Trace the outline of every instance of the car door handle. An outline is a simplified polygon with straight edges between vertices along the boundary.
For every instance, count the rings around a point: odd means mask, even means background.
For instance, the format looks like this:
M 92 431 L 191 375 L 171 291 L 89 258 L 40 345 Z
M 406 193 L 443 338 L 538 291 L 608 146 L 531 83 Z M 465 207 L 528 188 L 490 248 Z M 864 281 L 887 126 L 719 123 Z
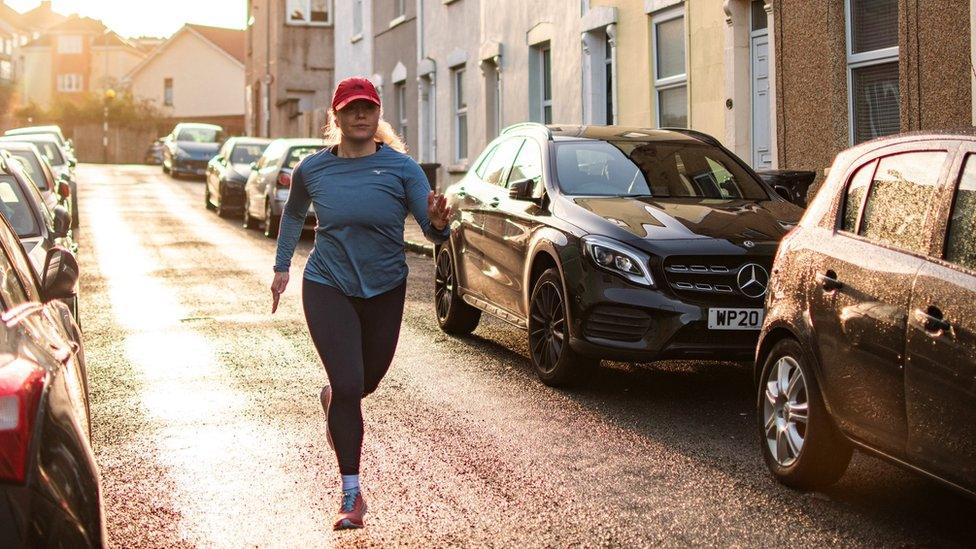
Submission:
M 492 208 L 496 208 L 498 207 L 500 203 L 500 198 L 496 197 L 492 199 L 492 201 L 488 205 Z
M 843 288 L 844 284 L 838 280 L 835 271 L 829 270 L 825 273 L 816 273 L 816 281 L 821 285 L 822 289 L 827 292 L 835 291 Z
M 950 323 L 943 318 L 943 314 L 937 307 L 929 306 L 927 310 L 915 309 L 914 314 L 916 319 L 923 327 L 926 332 L 937 335 L 946 332 L 950 331 L 952 327 Z

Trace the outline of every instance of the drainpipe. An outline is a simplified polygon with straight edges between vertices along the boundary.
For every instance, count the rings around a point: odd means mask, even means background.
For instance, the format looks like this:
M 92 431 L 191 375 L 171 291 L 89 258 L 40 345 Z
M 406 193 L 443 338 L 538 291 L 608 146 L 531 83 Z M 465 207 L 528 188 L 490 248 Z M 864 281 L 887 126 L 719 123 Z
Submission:
M 610 56 L 611 58 L 611 90 L 607 91 L 611 94 L 612 104 L 612 120 L 615 125 L 620 125 L 619 115 L 618 86 L 618 50 L 616 42 L 617 38 L 617 24 L 614 23 L 607 26 L 606 31 L 608 38 L 608 42 L 611 48 Z
M 265 121 L 265 137 L 271 138 L 271 100 L 270 96 L 271 86 L 271 74 L 270 70 L 271 60 L 271 21 L 273 14 L 272 3 L 270 0 L 267 2 L 266 19 L 266 71 L 264 79 L 265 95 L 264 93 L 265 104 L 264 109 Z

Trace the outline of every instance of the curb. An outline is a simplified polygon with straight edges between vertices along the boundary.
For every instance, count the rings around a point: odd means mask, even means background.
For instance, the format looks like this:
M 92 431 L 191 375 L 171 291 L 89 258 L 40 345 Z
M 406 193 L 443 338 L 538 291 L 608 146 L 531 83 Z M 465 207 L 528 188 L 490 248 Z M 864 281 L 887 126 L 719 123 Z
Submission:
M 405 243 L 406 250 L 417 254 L 433 258 L 434 253 L 434 249 L 433 245 L 429 244 L 415 242 L 407 240 Z

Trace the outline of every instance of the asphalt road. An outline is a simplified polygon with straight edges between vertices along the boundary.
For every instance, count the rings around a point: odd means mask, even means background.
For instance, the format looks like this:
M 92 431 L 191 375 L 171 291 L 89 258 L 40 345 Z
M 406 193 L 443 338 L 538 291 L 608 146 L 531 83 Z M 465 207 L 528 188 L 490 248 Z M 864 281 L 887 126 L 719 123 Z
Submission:
M 844 546 L 965 545 L 976 542 L 976 503 L 926 479 L 860 454 L 842 480 L 826 493 L 802 494 L 775 484 L 762 465 L 753 420 L 749 370 L 740 365 L 708 363 L 606 364 L 590 382 L 570 392 L 541 386 L 530 369 L 523 333 L 498 321 L 486 319 L 471 338 L 455 339 L 438 331 L 431 306 L 432 262 L 411 254 L 408 300 L 399 348 L 389 376 L 365 404 L 364 491 L 370 506 L 366 530 L 334 533 L 329 529 L 338 504 L 338 470 L 325 438 L 325 422 L 317 397 L 326 377 L 305 331 L 298 284 L 310 240 L 301 242 L 291 285 L 276 316 L 269 315 L 274 242 L 203 209 L 203 182 L 171 180 L 154 167 L 80 166 L 82 314 L 91 387 L 94 446 L 101 469 L 108 528 L 114 544 L 125 546 L 554 546 L 651 545 Z

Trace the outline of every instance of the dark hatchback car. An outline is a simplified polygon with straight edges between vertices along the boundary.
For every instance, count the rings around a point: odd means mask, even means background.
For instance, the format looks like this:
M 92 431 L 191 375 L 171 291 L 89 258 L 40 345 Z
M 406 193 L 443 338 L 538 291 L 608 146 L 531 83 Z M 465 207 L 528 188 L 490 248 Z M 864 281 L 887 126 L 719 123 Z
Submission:
M 485 149 L 466 176 L 445 191 L 456 213 L 450 241 L 436 250 L 435 306 L 439 324 L 447 333 L 466 334 L 477 326 L 482 310 L 527 330 L 532 363 L 544 383 L 560 384 L 602 359 L 645 361 L 668 358 L 745 359 L 752 357 L 762 319 L 768 272 L 780 238 L 795 225 L 802 211 L 766 186 L 752 170 L 710 136 L 687 130 L 655 130 L 619 127 L 559 127 L 524 124 L 508 128 Z
M 290 192 L 291 176 L 295 167 L 307 156 L 320 150 L 326 145 L 322 139 L 279 139 L 272 142 L 258 161 L 251 166 L 251 171 L 244 189 L 243 227 L 250 229 L 255 229 L 262 225 L 265 236 L 276 239 L 284 205 Z M 310 206 L 306 219 L 305 228 L 313 227 L 315 223 L 314 209 Z
M 179 123 L 169 135 L 164 138 L 162 169 L 164 173 L 170 174 L 174 177 L 187 176 L 204 177 L 209 160 L 216 155 L 224 138 L 223 128 L 215 125 L 194 123 Z
M 757 405 L 764 460 L 781 483 L 807 490 L 831 484 L 844 474 L 854 446 L 914 469 L 976 495 L 976 136 L 955 134 L 904 135 L 872 141 L 840 154 L 798 228 L 785 238 L 774 265 L 766 319 L 757 353 Z
M 58 248 L 49 250 L 41 278 L 36 276 L 12 229 L 5 220 L 0 220 L 0 405 L 0 547 L 100 547 L 106 542 L 99 475 L 90 443 L 90 419 L 87 378 L 81 333 L 69 310 L 62 302 L 74 297 L 78 278 L 78 265 L 71 252 Z
M 67 177 L 63 176 L 59 178 L 55 175 L 49 163 L 41 152 L 34 144 L 25 142 L 12 142 L 0 141 L 0 150 L 7 151 L 10 156 L 19 160 L 44 199 L 45 204 L 52 210 L 58 205 L 62 205 L 70 211 L 71 203 L 70 199 L 71 193 Z
M 242 214 L 244 205 L 244 188 L 251 171 L 251 165 L 259 160 L 271 141 L 266 139 L 237 137 L 229 139 L 224 143 L 218 153 L 209 163 L 207 169 L 207 179 L 204 193 L 205 207 L 216 211 L 218 216 L 226 217 L 232 214 Z

